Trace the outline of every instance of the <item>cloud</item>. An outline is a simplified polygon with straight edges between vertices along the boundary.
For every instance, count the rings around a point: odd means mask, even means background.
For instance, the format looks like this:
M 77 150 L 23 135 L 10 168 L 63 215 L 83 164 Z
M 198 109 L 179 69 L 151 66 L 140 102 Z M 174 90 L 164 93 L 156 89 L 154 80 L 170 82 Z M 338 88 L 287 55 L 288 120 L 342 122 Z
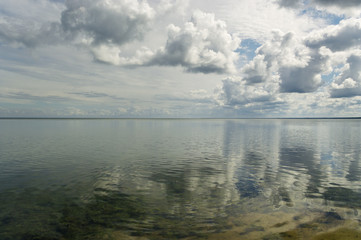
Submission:
M 270 82 L 262 84 L 255 84 L 249 85 L 244 79 L 237 77 L 230 77 L 222 80 L 222 85 L 216 88 L 214 97 L 216 100 L 222 114 L 230 117 L 237 116 L 254 116 L 263 117 L 281 115 L 286 111 L 288 107 L 287 102 L 282 99 L 282 95 L 278 93 L 278 86 L 277 81 Z
M 291 0 L 293 1 L 287 0 L 278 0 L 277 2 L 280 6 L 285 7 L 294 8 L 298 8 L 302 6 L 302 4 L 309 4 L 315 6 L 335 6 L 341 8 L 345 8 L 356 7 L 361 5 L 361 1 L 357 0 L 311 0 L 307 1 L 299 0 Z
M 94 46 L 91 49 L 91 53 L 92 53 L 95 60 L 99 62 L 111 64 L 115 65 L 119 65 L 121 62 L 121 50 L 118 46 L 114 45 L 102 44 L 104 45 Z
M 11 92 L 13 93 L 1 94 L 0 93 L 0 97 L 12 99 L 39 102 L 49 103 L 54 102 L 60 102 L 71 101 L 72 99 L 66 97 L 54 95 L 44 95 L 40 96 L 40 95 L 31 94 L 23 92 Z
M 104 98 L 113 100 L 117 101 L 118 100 L 125 100 L 125 98 L 120 97 L 113 95 L 101 92 L 95 92 L 91 91 L 89 92 L 69 92 L 69 94 L 70 94 L 86 98 L 87 99 L 100 99 Z
M 277 2 L 281 7 L 290 8 L 299 8 L 301 6 L 302 2 L 302 0 L 291 0 L 293 1 L 287 0 L 278 0 Z
M 120 0 L 121 1 L 109 0 L 74 0 L 65 2 L 65 9 L 61 13 L 61 18 L 57 21 L 38 22 L 21 19 L 12 16 L 2 17 L 0 20 L 0 37 L 6 41 L 20 43 L 28 47 L 36 47 L 40 45 L 49 44 L 65 43 L 70 42 L 94 46 L 98 46 L 102 44 L 111 44 L 119 46 L 135 40 L 141 40 L 146 32 L 150 29 L 155 12 L 146 1 Z
M 155 14 L 154 10 L 149 5 L 146 1 L 122 0 L 118 1 L 112 0 L 75 0 L 73 1 L 66 1 L 66 10 L 62 12 L 61 19 L 61 23 L 64 31 L 70 33 L 75 37 L 81 35 L 83 35 L 88 38 L 92 44 L 97 45 L 105 43 L 116 44 L 120 45 L 138 39 L 142 39 L 145 33 L 150 27 L 151 22 Z
M 285 8 L 280 8 L 278 4 L 273 0 L 268 1 L 262 0 L 229 0 L 225 1 L 221 0 L 214 0 L 210 1 L 196 1 L 201 10 L 203 11 L 215 13 L 216 17 L 225 21 L 230 32 L 239 34 L 238 36 L 244 39 L 254 39 L 261 43 L 272 37 L 270 32 L 274 29 L 279 29 L 284 32 L 294 32 L 297 34 L 302 34 L 325 25 L 325 21 L 311 17 L 307 14 L 301 14 L 295 11 L 291 11 Z M 294 0 L 287 0 L 287 2 L 294 2 Z M 202 6 L 197 2 L 203 2 Z
M 8 17 L 4 18 L 0 22 L 0 38 L 10 43 L 21 44 L 25 46 L 30 48 L 37 47 L 40 45 L 53 45 L 58 44 L 63 42 L 64 37 L 60 25 L 56 23 L 47 23 L 39 25 L 39 24 L 32 22 L 25 23 L 24 21 L 19 20 Z
M 353 47 L 361 47 L 361 19 L 350 18 L 352 19 L 347 19 L 340 22 L 340 24 L 330 26 L 322 30 L 316 31 L 310 34 L 306 40 L 306 45 L 312 48 L 319 48 L 323 46 L 328 48 L 333 51 L 343 51 Z
M 176 94 L 159 94 L 154 97 L 158 100 L 160 100 L 170 102 L 170 101 L 175 102 L 190 102 L 196 104 L 194 105 L 201 104 L 212 104 L 216 103 L 214 97 L 205 90 L 203 89 L 199 89 L 195 90 L 191 90 L 190 92 L 174 95 Z
M 324 29 L 315 32 L 311 32 L 308 37 L 305 38 L 305 45 L 312 49 L 326 49 L 330 52 L 329 56 L 333 62 L 333 68 L 335 68 L 339 65 L 343 65 L 343 68 L 339 71 L 334 71 L 334 78 L 329 88 L 330 96 L 333 98 L 341 98 L 352 97 L 361 95 L 361 79 L 360 75 L 361 67 L 360 53 L 361 41 L 361 19 L 350 18 L 342 21 L 337 25 L 330 26 Z M 322 61 L 318 62 L 322 64 Z
M 64 4 L 65 0 L 64 1 L 50 0 L 2 0 L 0 3 L 0 15 L 5 15 L 9 17 L 12 17 L 17 20 L 22 19 L 26 19 L 26 23 L 33 22 L 51 22 L 58 21 L 59 14 L 64 10 Z
M 0 19 L 0 38 L 8 42 L 21 44 L 30 48 L 38 47 L 42 45 L 65 44 L 81 45 L 90 51 L 96 61 L 115 65 L 128 66 L 182 66 L 189 72 L 216 73 L 236 73 L 235 63 L 239 55 L 234 51 L 240 46 L 240 39 L 228 33 L 226 23 L 216 19 L 214 14 L 206 13 L 198 10 L 193 13 L 190 21 L 185 23 L 183 29 L 172 24 L 167 29 L 168 34 L 165 46 L 153 51 L 146 47 L 139 47 L 136 51 L 134 45 L 131 46 L 132 50 L 126 49 L 126 44 L 132 44 L 138 40 L 140 45 L 145 36 L 150 30 L 156 18 L 168 13 L 174 6 L 181 6 L 179 1 L 172 2 L 164 1 L 159 4 L 158 8 L 154 9 L 145 1 L 123 0 L 74 0 L 65 2 L 65 8 L 61 13 L 60 21 L 27 23 L 24 19 L 19 19 L 9 16 Z
M 239 47 L 240 41 L 236 36 L 233 36 L 227 32 L 227 28 L 225 22 L 215 19 L 214 14 L 206 13 L 199 11 L 195 11 L 190 22 L 186 22 L 183 29 L 173 25 L 168 26 L 168 39 L 165 47 L 158 50 L 146 65 L 176 66 L 181 65 L 189 72 L 216 73 L 229 73 L 236 72 L 235 62 L 239 57 L 234 51 Z
M 322 84 L 322 73 L 328 69 L 327 63 L 329 59 L 328 55 L 323 55 L 321 50 L 316 50 L 310 54 L 310 59 L 306 66 L 281 66 L 279 69 L 279 73 L 281 81 L 280 88 L 280 92 L 295 92 L 302 93 L 313 92 L 317 90 Z
M 222 86 L 216 90 L 217 95 L 221 105 L 228 106 L 243 106 L 254 103 L 259 102 L 268 102 L 274 99 L 274 90 L 268 85 L 261 85 L 263 86 L 257 85 L 258 86 L 253 85 L 249 85 L 243 80 L 230 77 L 222 80 Z
M 326 51 L 313 50 L 304 45 L 303 41 L 292 32 L 285 34 L 280 31 L 273 31 L 273 38 L 265 43 L 257 49 L 256 54 L 257 54 L 251 62 L 243 67 L 242 72 L 244 74 L 244 78 L 247 84 L 253 84 L 266 82 L 275 77 L 280 79 L 280 92 L 294 92 L 303 93 L 316 91 L 318 87 L 322 85 L 321 78 L 321 74 L 326 68 L 328 59 L 324 52 Z
M 348 1 L 342 0 L 313 0 L 314 3 L 317 4 L 325 6 L 336 6 L 341 8 L 356 7 L 361 5 L 361 1 L 359 0 L 346 0 Z
M 242 71 L 245 75 L 245 79 L 248 84 L 260 83 L 264 82 L 269 78 L 271 74 L 269 70 L 269 66 L 265 60 L 265 55 L 260 54 L 256 56 L 255 56 L 252 61 L 247 64 L 243 67 Z
M 54 92 L 53 94 L 38 92 L 40 93 L 33 93 L 17 91 L 5 91 L 4 93 L 0 93 L 0 97 L 5 99 L 16 100 L 23 100 L 28 103 L 32 102 L 35 103 L 39 102 L 40 103 L 49 103 L 80 102 L 84 103 L 88 102 L 95 103 L 97 102 L 112 101 L 112 103 L 121 101 L 130 100 L 115 95 L 109 94 L 102 92 L 86 91 L 82 92 L 71 92 L 59 94 L 60 93 Z
M 116 45 L 110 44 L 103 44 L 98 46 L 92 46 L 90 50 L 94 57 L 95 61 L 103 63 L 121 66 L 135 67 L 138 66 L 144 66 L 146 62 L 150 60 L 154 55 L 153 51 L 144 46 L 137 49 L 133 55 L 129 56 L 122 56 L 122 48 Z
M 357 0 L 311 0 L 307 1 L 301 0 L 276 0 L 276 3 L 280 6 L 286 8 L 290 8 L 302 10 L 307 10 L 311 7 L 315 9 L 328 12 L 332 14 L 342 15 L 346 14 L 347 15 L 359 16 L 360 10 L 357 8 L 361 6 L 361 1 Z
M 347 64 L 343 67 L 342 71 L 335 79 L 330 88 L 331 97 L 335 98 L 352 97 L 357 96 L 361 96 L 361 56 L 355 55 L 351 55 L 347 60 Z

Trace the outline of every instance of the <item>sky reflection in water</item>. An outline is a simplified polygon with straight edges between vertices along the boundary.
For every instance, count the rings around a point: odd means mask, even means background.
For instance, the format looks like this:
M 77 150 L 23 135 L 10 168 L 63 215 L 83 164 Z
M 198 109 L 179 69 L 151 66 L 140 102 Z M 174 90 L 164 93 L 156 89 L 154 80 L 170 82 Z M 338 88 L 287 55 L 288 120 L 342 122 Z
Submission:
M 244 218 L 249 214 L 260 214 L 291 213 L 295 216 L 309 212 L 328 212 L 337 208 L 344 208 L 347 213 L 342 218 L 358 219 L 358 212 L 361 207 L 361 171 L 360 166 L 361 122 L 357 120 L 0 120 L 0 214 L 2 239 L 36 238 L 40 234 L 54 239 L 99 238 L 104 229 L 120 230 L 132 234 L 158 239 L 163 238 L 167 239 L 189 237 L 201 238 L 205 234 L 227 231 L 234 226 L 228 222 L 232 218 Z M 268 232 L 263 226 L 246 230 Z M 16 231 L 20 223 L 23 231 Z

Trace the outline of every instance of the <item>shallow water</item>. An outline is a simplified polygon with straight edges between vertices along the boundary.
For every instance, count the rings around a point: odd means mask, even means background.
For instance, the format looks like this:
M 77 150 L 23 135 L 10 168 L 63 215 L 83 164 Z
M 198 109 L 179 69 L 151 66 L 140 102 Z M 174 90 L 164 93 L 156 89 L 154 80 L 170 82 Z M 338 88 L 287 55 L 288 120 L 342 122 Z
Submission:
M 334 234 L 360 230 L 361 184 L 360 148 L 361 144 L 361 121 L 348 119 L 336 120 L 169 120 L 128 120 L 0 120 L 0 239 L 209 239 L 309 239 L 320 233 L 342 229 Z

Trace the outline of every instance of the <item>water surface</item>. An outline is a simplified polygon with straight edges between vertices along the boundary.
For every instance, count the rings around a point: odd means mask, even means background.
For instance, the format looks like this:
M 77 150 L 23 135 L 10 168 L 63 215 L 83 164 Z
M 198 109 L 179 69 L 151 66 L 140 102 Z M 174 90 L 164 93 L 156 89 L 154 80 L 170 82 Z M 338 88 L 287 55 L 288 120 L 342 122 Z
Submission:
M 361 121 L 348 119 L 328 120 L 302 119 L 286 120 L 224 120 L 220 119 L 208 120 L 133 120 L 9 120 L 0 120 L 0 239 L 263 239 L 290 239 L 298 237 L 307 238 L 338 227 L 346 227 L 348 232 L 359 229 L 361 202 L 361 167 L 360 163 Z

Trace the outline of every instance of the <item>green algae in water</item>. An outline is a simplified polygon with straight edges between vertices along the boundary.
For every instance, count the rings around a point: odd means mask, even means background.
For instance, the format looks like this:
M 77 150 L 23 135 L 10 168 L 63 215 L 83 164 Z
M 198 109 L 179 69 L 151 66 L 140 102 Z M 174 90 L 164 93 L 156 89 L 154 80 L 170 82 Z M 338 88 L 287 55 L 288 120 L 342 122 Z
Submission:
M 0 196 L 1 205 L 0 206 L 0 239 L 4 240 L 37 239 L 61 239 L 61 233 L 57 231 L 61 217 L 60 210 L 65 201 L 64 196 L 60 195 L 53 191 L 33 189 L 27 189 L 20 192 L 11 191 L 3 192 Z
M 202 238 L 206 236 L 206 232 L 213 232 L 227 229 L 226 224 L 221 218 L 213 220 L 209 226 L 199 225 L 196 220 L 184 214 L 171 214 L 160 209 L 150 209 L 140 197 L 132 196 L 116 191 L 102 189 L 90 199 L 85 202 L 65 194 L 64 189 L 58 190 L 52 190 L 27 189 L 20 192 L 9 191 L 0 195 L 1 206 L 0 211 L 0 240 L 81 240 L 116 239 L 117 232 L 122 232 L 128 236 L 141 236 L 151 239 L 176 239 L 189 237 Z
M 138 231 L 132 226 L 134 222 L 145 220 L 146 212 L 141 199 L 121 193 L 117 191 L 104 191 L 103 195 L 95 195 L 93 200 L 85 204 L 70 204 L 65 207 L 62 212 L 62 216 L 60 223 L 61 228 L 60 231 L 66 239 L 98 239 L 109 231 L 120 230 L 134 232 Z
M 91 240 L 102 239 L 148 239 L 152 240 L 167 239 L 208 239 L 214 233 L 232 230 L 226 218 L 213 219 L 214 223 L 207 227 L 198 225 L 195 220 L 185 215 L 174 215 L 160 210 L 150 209 L 141 198 L 125 194 L 119 191 L 101 190 L 89 200 L 85 202 L 72 198 L 60 190 L 56 191 L 28 189 L 21 192 L 10 192 L 0 195 L 2 203 L 0 210 L 1 229 L 0 234 L 0 239 L 5 240 L 78 240 L 87 239 Z M 314 235 L 316 239 L 360 239 L 360 233 L 356 231 L 342 228 L 333 232 L 318 234 L 326 231 L 330 227 L 336 227 L 344 222 L 343 218 L 335 212 L 327 212 L 312 221 L 301 224 L 296 228 L 291 230 L 266 236 L 262 239 L 311 239 Z M 238 234 L 239 240 L 251 233 L 257 232 L 267 235 L 269 229 L 256 225 L 246 228 Z M 273 229 L 285 226 L 289 222 L 282 222 L 272 226 Z
M 343 224 L 345 220 L 336 212 L 326 212 L 309 222 L 304 223 L 300 224 L 295 228 L 287 231 L 269 235 L 263 237 L 263 240 L 274 240 L 278 239 L 281 240 L 304 239 L 348 239 L 348 238 L 344 238 L 341 236 L 358 236 L 357 234 L 355 235 L 355 231 L 353 230 L 346 231 L 344 228 L 340 228 L 340 229 L 333 232 L 326 232 L 331 228 L 339 226 Z M 358 238 L 349 238 L 351 239 L 360 239 Z
M 330 188 L 326 188 L 325 194 L 324 192 L 323 195 L 326 200 L 333 201 L 336 203 L 334 204 L 341 207 L 356 208 L 361 208 L 361 200 L 360 202 L 361 197 L 361 193 L 356 192 L 350 189 L 342 187 L 328 187 Z
M 118 192 L 107 191 L 105 195 L 97 195 L 87 203 L 83 203 L 70 197 L 65 195 L 63 191 L 52 191 L 32 189 L 28 189 L 20 193 L 7 191 L 0 196 L 1 205 L 0 218 L 1 224 L 0 239 L 4 240 L 43 239 L 55 240 L 59 239 L 100 239 L 100 236 L 110 229 L 118 229 L 131 230 L 130 220 L 134 221 L 143 219 L 145 215 L 145 211 L 140 200 Z

